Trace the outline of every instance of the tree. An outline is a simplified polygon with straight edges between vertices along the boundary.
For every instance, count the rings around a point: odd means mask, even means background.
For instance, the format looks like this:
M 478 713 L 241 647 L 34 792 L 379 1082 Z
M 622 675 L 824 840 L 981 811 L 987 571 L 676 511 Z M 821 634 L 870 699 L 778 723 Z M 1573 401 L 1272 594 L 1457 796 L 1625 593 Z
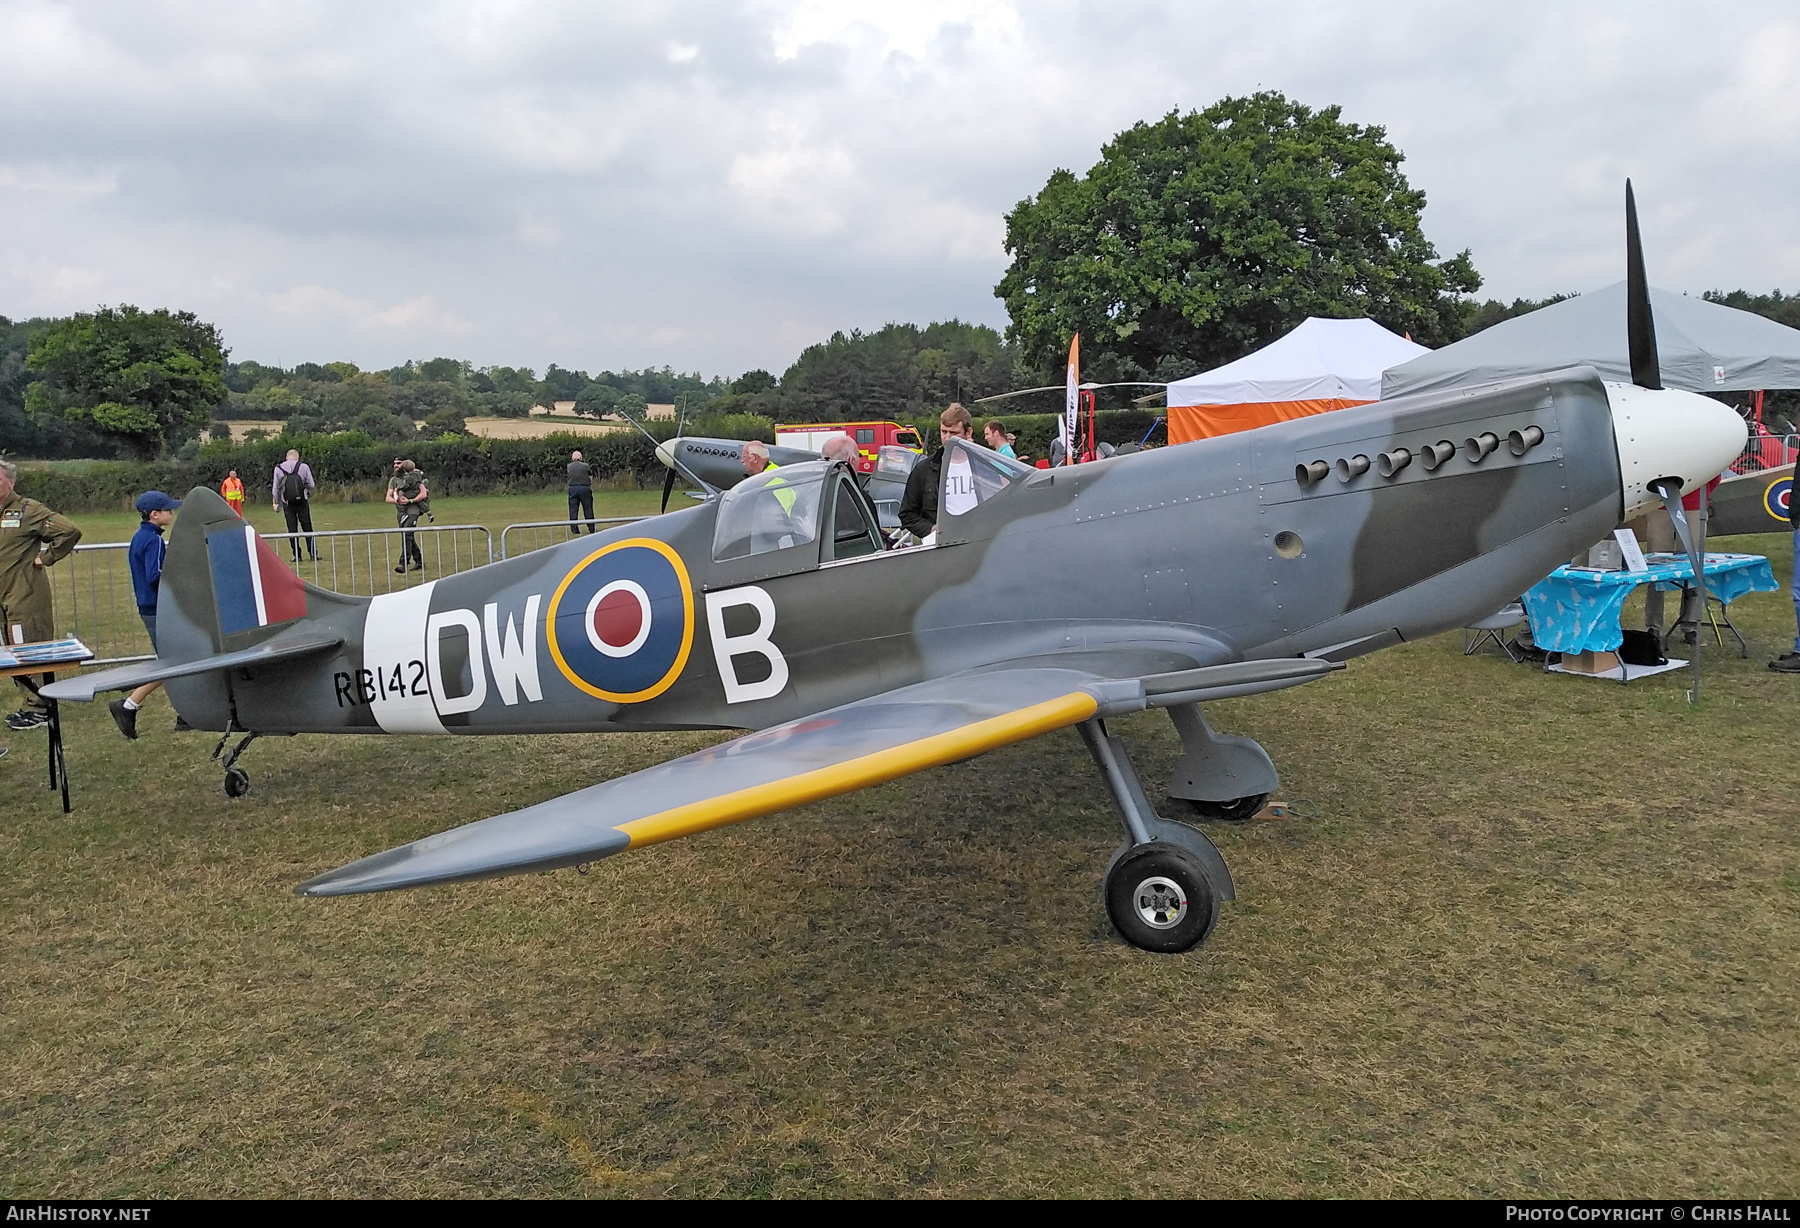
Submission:
M 600 417 L 613 411 L 623 395 L 616 389 L 604 383 L 594 382 L 583 388 L 575 398 L 575 411 L 579 414 L 594 417 Z
M 1756 295 L 1740 289 L 1729 292 L 1708 291 L 1703 294 L 1703 300 L 1762 315 L 1786 326 L 1800 328 L 1800 295 L 1785 295 L 1778 288 L 1768 295 Z
M 118 439 L 143 454 L 153 455 L 173 439 L 186 438 L 209 420 L 212 408 L 227 397 L 223 376 L 225 352 L 218 330 L 189 312 L 144 311 L 126 304 L 53 322 L 30 351 L 27 362 L 36 379 L 26 390 L 26 407 L 35 415 L 58 417 L 87 424 L 103 436 Z
M 1431 345 L 1460 337 L 1469 305 L 1461 298 L 1481 285 L 1467 251 L 1441 263 L 1419 227 L 1425 194 L 1409 186 L 1383 128 L 1344 123 L 1338 106 L 1314 111 L 1275 92 L 1264 92 L 1132 127 L 1114 138 L 1084 178 L 1057 169 L 1037 196 L 1020 202 L 1007 216 L 1006 248 L 1014 260 L 994 291 L 1010 312 L 1009 339 L 1020 343 L 1025 361 L 1043 375 L 1059 370 L 1074 332 L 1082 333 L 1084 368 L 1115 378 L 1171 378 L 1234 359 L 1279 337 L 1309 316 L 1368 317 Z
M 586 372 L 565 370 L 552 363 L 547 369 L 544 377 L 534 390 L 540 404 L 548 408 L 560 400 L 574 400 L 589 382 Z
M 600 417 L 617 412 L 641 423 L 647 415 L 647 403 L 644 397 L 635 392 L 624 392 L 607 384 L 596 381 L 584 388 L 575 400 L 576 413 L 594 417 Z
M 1509 305 L 1500 300 L 1490 299 L 1480 304 L 1468 317 L 1465 335 L 1471 335 L 1508 319 L 1518 317 L 1573 297 L 1572 294 L 1555 294 L 1541 300 L 1517 298 Z
M 443 357 L 440 357 L 418 363 L 418 376 L 424 380 L 459 385 L 465 381 L 471 365 L 465 361 Z
M 1013 387 L 1014 353 L 993 329 L 950 319 L 921 328 L 911 324 L 889 324 L 874 333 L 836 333 L 825 342 L 807 348 L 784 374 L 779 387 L 779 412 L 788 421 L 825 421 L 844 418 L 906 418 L 942 409 L 953 400 L 968 401 Z M 764 412 L 758 403 L 768 395 L 760 390 L 739 396 L 734 390 L 760 383 L 746 375 L 719 408 L 725 412 Z
M 421 438 L 441 438 L 447 435 L 463 436 L 468 434 L 462 411 L 453 407 L 441 409 L 429 415 L 420 427 L 418 433 Z
M 771 373 L 762 369 L 755 369 L 745 373 L 728 386 L 728 392 L 733 395 L 750 395 L 775 390 L 777 382 Z
M 349 429 L 362 431 L 378 442 L 407 442 L 416 437 L 416 430 L 413 422 L 410 418 L 394 414 L 378 407 L 371 407 L 358 414 L 349 424 Z

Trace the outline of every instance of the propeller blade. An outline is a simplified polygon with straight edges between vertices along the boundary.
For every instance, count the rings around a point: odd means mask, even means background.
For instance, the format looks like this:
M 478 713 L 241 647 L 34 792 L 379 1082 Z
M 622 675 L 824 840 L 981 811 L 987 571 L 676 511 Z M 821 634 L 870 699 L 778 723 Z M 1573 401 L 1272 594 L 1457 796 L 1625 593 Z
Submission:
M 979 404 L 1019 396 L 1042 392 L 1061 392 L 1065 390 L 1065 385 L 1055 385 L 1013 391 L 981 398 L 970 403 Z
M 1699 617 L 1702 621 L 1706 614 L 1707 593 L 1704 580 L 1702 546 L 1687 518 L 1681 502 L 1681 483 L 1679 479 L 1657 479 L 1648 485 L 1660 498 L 1673 523 L 1674 528 L 1689 558 L 1699 599 Z M 1700 691 L 1700 640 L 1698 620 L 1695 626 L 1695 639 L 1693 655 L 1694 682 L 1690 702 L 1698 702 Z
M 1055 385 L 1010 391 L 974 400 L 971 404 L 978 404 L 1036 393 L 1066 391 L 1066 385 Z M 1078 385 L 1081 390 L 1088 391 L 1102 388 L 1121 387 L 1153 387 L 1166 390 L 1166 383 L 1155 381 L 1126 381 L 1111 383 L 1085 383 Z
M 1643 388 L 1657 390 L 1662 388 L 1653 317 L 1648 292 L 1635 199 L 1629 178 L 1626 187 L 1627 293 L 1627 323 L 1629 362 L 1633 382 Z
M 665 480 L 662 488 L 661 511 L 666 513 L 668 504 L 676 480 L 677 474 L 675 468 L 671 467 L 666 470 Z

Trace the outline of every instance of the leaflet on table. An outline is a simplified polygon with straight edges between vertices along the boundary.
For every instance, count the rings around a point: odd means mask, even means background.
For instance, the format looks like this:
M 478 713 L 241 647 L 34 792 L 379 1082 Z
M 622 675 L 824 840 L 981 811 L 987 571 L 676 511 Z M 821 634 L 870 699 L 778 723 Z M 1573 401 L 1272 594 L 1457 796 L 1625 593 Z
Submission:
M 34 665 L 73 664 L 93 658 L 94 653 L 76 637 L 20 645 L 0 646 L 0 669 Z
M 1625 528 L 1614 530 L 1614 536 L 1618 543 L 1627 570 L 1633 572 L 1644 572 L 1648 570 L 1648 565 L 1634 532 Z

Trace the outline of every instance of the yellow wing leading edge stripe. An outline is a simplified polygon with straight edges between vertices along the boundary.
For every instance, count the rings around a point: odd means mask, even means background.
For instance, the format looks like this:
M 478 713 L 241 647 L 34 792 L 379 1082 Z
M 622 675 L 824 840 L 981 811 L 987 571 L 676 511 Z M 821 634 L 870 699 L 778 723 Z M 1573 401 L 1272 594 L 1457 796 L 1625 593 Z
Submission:
M 1090 719 L 1099 711 L 1098 701 L 1084 691 L 1073 693 L 849 761 L 685 805 L 615 826 L 630 838 L 630 848 L 637 848 L 828 798 L 948 763 Z

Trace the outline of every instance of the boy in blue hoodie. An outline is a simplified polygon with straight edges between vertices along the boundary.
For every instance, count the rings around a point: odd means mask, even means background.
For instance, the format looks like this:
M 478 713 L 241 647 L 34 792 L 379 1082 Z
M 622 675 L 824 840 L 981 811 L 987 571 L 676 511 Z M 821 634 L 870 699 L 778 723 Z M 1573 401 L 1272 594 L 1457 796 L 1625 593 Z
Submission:
M 160 491 L 146 491 L 133 504 L 143 518 L 129 548 L 129 563 L 138 610 L 149 636 L 153 651 L 157 651 L 156 616 L 159 587 L 167 545 L 162 535 L 172 523 L 180 502 Z M 161 684 L 153 682 L 137 688 L 126 698 L 111 702 L 109 709 L 122 734 L 135 741 L 137 712 L 143 703 Z

